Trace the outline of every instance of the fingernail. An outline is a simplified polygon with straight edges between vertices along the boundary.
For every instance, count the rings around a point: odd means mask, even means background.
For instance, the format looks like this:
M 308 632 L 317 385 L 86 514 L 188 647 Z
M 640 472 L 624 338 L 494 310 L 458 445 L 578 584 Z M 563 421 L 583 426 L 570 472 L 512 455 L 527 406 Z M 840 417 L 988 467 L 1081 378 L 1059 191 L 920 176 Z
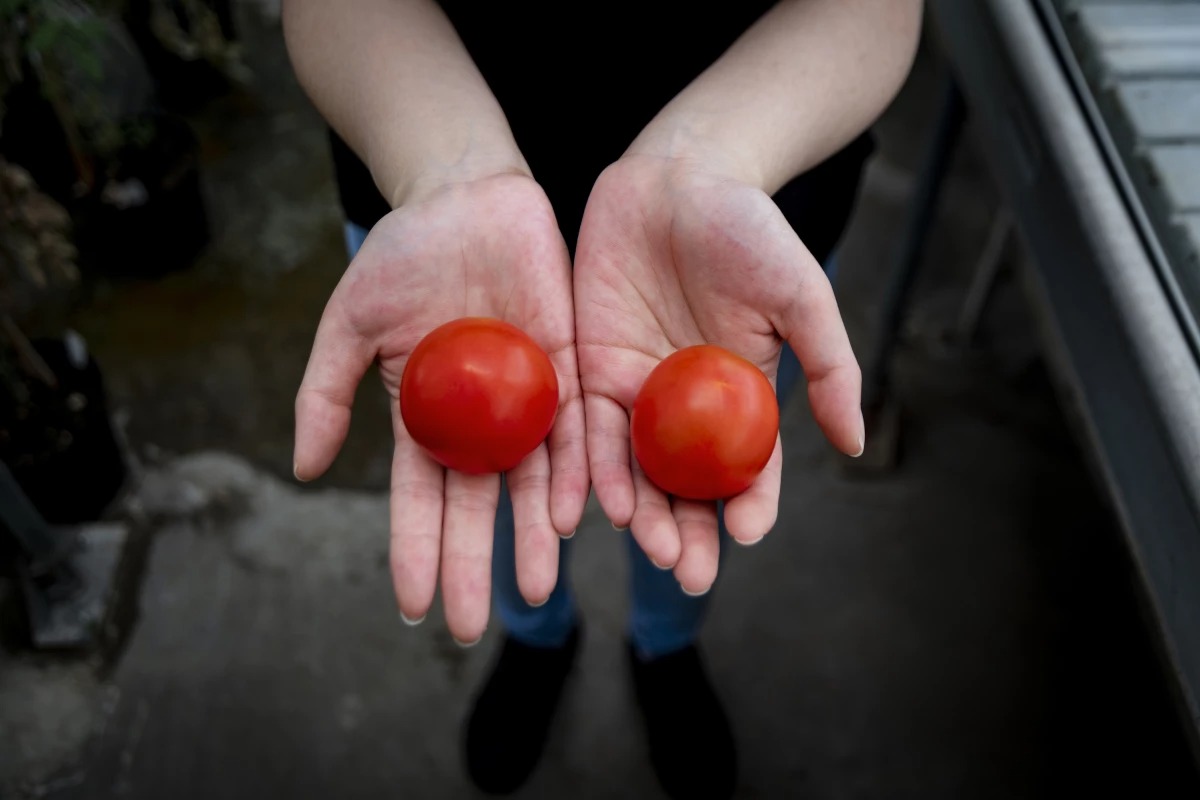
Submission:
M 560 534 L 561 538 L 565 540 L 568 540 L 574 537 L 578 529 L 573 529 L 570 533 L 566 534 Z
M 610 522 L 613 529 L 618 532 L 623 532 L 627 529 L 624 527 L 618 526 L 615 522 Z
M 526 601 L 528 605 L 532 608 L 539 608 L 543 606 L 547 603 L 549 599 L 549 595 L 548 595 L 540 601 L 535 603 L 534 602 Z
M 422 623 L 426 619 L 425 615 L 415 619 L 409 618 L 401 610 L 400 615 L 401 619 L 404 624 L 410 627 L 416 626 Z
M 307 480 L 298 475 L 298 465 L 295 461 L 293 464 L 293 474 L 296 480 L 303 483 L 308 481 Z
M 658 569 L 662 571 L 667 571 L 673 568 L 671 566 L 665 566 L 659 563 L 652 558 L 648 557 L 652 565 Z
M 682 590 L 684 594 L 693 597 L 700 597 L 705 595 L 711 590 L 711 585 L 703 590 L 698 592 L 692 592 L 683 587 L 681 583 L 680 585 Z
M 766 535 L 762 535 L 754 539 L 749 540 L 745 540 L 735 539 L 738 544 L 748 547 L 756 544 L 761 541 Z
M 860 457 L 865 451 L 865 420 L 862 412 L 860 408 L 860 421 L 858 439 L 858 448 L 857 452 L 853 454 L 854 459 Z
M 466 649 L 473 647 L 480 642 L 482 638 L 482 634 L 474 640 L 469 642 L 464 642 L 452 636 L 454 642 L 460 647 Z

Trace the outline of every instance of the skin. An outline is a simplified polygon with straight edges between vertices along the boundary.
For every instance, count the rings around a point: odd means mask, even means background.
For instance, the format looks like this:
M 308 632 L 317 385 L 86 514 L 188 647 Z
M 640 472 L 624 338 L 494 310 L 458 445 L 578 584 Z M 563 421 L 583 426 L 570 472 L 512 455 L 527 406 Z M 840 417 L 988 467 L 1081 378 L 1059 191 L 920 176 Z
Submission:
M 358 153 L 395 209 L 375 227 L 326 306 L 296 402 L 295 475 L 309 481 L 328 469 L 346 434 L 354 391 L 368 365 L 376 359 L 393 398 L 408 353 L 425 332 L 460 315 L 496 316 L 526 330 L 552 357 L 560 386 L 559 411 L 549 439 L 509 475 L 515 512 L 518 583 L 528 602 L 544 601 L 555 583 L 558 540 L 579 525 L 590 482 L 613 525 L 627 527 L 655 562 L 673 569 L 684 590 L 706 592 L 716 577 L 718 543 L 715 504 L 670 500 L 644 480 L 630 456 L 628 415 L 637 389 L 654 365 L 679 347 L 707 342 L 721 345 L 758 365 L 773 382 L 782 341 L 789 341 L 805 367 L 813 416 L 834 446 L 850 455 L 861 452 L 860 374 L 827 279 L 770 199 L 770 194 L 859 134 L 887 106 L 907 74 L 918 40 L 921 12 L 919 0 L 794 0 L 781 2 L 665 108 L 595 183 L 580 232 L 574 274 L 547 200 L 528 170 L 500 109 L 443 13 L 428 0 L 286 0 L 285 35 L 298 78 L 319 110 Z M 392 569 L 401 611 L 409 620 L 424 617 L 440 580 L 449 631 L 461 642 L 477 641 L 488 621 L 492 527 L 500 479 L 444 471 L 415 448 L 397 413 L 392 489 Z M 725 506 L 729 532 L 740 542 L 754 542 L 769 530 L 777 514 L 782 457 L 779 445 L 756 483 Z

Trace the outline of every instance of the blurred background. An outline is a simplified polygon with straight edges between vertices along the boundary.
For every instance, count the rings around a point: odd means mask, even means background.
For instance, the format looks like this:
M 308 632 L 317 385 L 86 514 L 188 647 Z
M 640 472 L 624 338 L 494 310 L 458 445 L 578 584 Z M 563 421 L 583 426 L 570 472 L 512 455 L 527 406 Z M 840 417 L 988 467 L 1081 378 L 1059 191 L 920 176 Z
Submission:
M 320 313 L 346 262 L 325 126 L 295 83 L 282 41 L 277 0 L 0 0 L 0 496 L 0 798 L 464 797 L 474 793 L 459 764 L 459 726 L 497 636 L 468 651 L 453 644 L 436 610 L 421 628 L 403 627 L 393 602 L 386 556 L 390 429 L 383 391 L 365 381 L 348 443 L 326 479 L 301 487 L 291 477 L 292 404 Z M 978 121 L 968 112 L 962 139 L 944 150 L 945 172 L 886 359 L 890 369 L 874 432 L 885 444 L 868 465 L 851 470 L 824 444 L 799 391 L 782 418 L 786 463 L 780 525 L 762 545 L 730 554 L 702 642 L 741 748 L 742 798 L 999 798 L 1077 796 L 1105 789 L 1141 797 L 1200 797 L 1188 714 L 1137 560 L 1052 360 L 1024 275 L 1034 269 L 980 146 Z M 545 760 L 523 796 L 657 797 L 623 663 L 624 544 L 591 502 L 572 567 L 589 634 Z M 860 356 L 880 352 L 930 158 L 931 136 L 946 122 L 946 54 L 930 29 L 906 87 L 875 128 L 877 140 L 851 227 L 839 250 L 838 300 Z

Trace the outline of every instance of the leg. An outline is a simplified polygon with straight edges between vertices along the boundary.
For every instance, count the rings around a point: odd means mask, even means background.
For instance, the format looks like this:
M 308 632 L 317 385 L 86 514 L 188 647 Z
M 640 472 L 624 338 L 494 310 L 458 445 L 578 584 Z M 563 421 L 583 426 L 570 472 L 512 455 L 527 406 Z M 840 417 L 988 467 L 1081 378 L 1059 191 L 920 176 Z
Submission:
M 516 581 L 513 512 L 507 485 L 503 484 L 497 513 L 493 557 L 493 597 L 505 634 L 492 670 L 474 702 L 466 727 L 466 762 L 469 775 L 480 789 L 494 793 L 508 793 L 521 786 L 536 767 L 545 744 L 549 728 L 578 647 L 579 628 L 565 568 L 571 542 L 561 542 L 558 581 L 548 600 L 541 607 L 531 607 L 520 594 Z
M 567 641 L 576 624 L 576 612 L 566 567 L 571 545 L 570 539 L 560 542 L 559 571 L 556 585 L 547 602 L 537 608 L 529 605 L 521 595 L 517 584 L 515 558 L 513 509 L 506 483 L 502 482 L 500 500 L 497 510 L 492 568 L 493 596 L 501 622 L 508 636 L 526 645 L 541 648 L 559 648 Z
M 626 534 L 632 595 L 629 625 L 629 637 L 639 659 L 647 661 L 684 649 L 695 641 L 706 612 L 711 591 L 703 596 L 690 596 L 684 592 L 670 570 L 661 570 L 652 563 L 631 534 Z M 726 535 L 721 523 L 721 551 L 724 556 Z
M 343 234 L 348 256 L 352 260 L 357 254 L 369 232 L 366 228 L 349 221 L 345 221 L 343 225 Z
M 712 591 L 701 597 L 686 596 L 671 572 L 656 568 L 630 535 L 626 537 L 629 554 L 632 598 L 629 628 L 630 639 L 637 654 L 642 660 L 649 660 L 687 647 L 693 643 L 701 626 Z M 776 382 L 777 400 L 781 409 L 785 408 L 802 372 L 798 359 L 786 342 L 782 348 Z M 721 560 L 725 557 L 729 537 L 724 525 L 723 507 L 718 505 Z M 830 256 L 823 267 L 832 281 L 836 274 L 836 256 Z
M 696 598 L 685 594 L 671 572 L 657 569 L 631 536 L 627 535 L 632 595 L 629 629 L 630 662 L 635 692 L 647 729 L 652 763 L 662 786 L 671 798 L 731 796 L 736 785 L 737 757 L 730 725 L 694 644 L 706 613 L 712 592 Z M 775 391 L 781 408 L 786 404 L 802 370 L 794 352 L 785 344 L 781 356 Z M 718 505 L 721 560 L 729 548 L 722 507 Z

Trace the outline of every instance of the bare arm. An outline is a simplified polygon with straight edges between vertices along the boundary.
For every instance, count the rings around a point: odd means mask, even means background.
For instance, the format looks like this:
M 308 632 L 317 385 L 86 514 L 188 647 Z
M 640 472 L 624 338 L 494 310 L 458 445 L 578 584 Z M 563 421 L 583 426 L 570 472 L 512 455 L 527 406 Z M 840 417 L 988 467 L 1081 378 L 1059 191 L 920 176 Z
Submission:
M 441 8 L 427 0 L 285 0 L 283 11 L 284 34 L 298 80 L 323 115 L 367 165 L 383 195 L 395 209 L 413 196 L 442 185 L 503 173 L 529 173 L 500 107 Z
M 788 342 L 804 367 L 811 413 L 833 445 L 849 455 L 863 452 L 865 432 L 861 410 L 861 376 L 830 282 L 770 195 L 794 177 L 823 160 L 870 125 L 904 82 L 916 49 L 921 19 L 919 0 L 781 0 L 655 117 L 618 161 L 608 167 L 593 187 L 581 229 L 574 271 L 578 348 L 592 476 L 597 499 L 616 525 L 627 525 L 653 563 L 671 567 L 684 590 L 694 594 L 708 590 L 716 575 L 720 555 L 717 505 L 669 498 L 641 472 L 630 449 L 629 418 L 636 393 L 654 367 L 677 349 L 694 344 L 715 343 L 751 361 L 775 379 L 783 340 Z M 782 443 L 778 440 L 770 461 L 751 487 L 724 504 L 724 525 L 733 538 L 750 545 L 768 533 L 776 521 L 783 468 Z
M 410 436 L 396 401 L 407 360 L 422 337 L 440 324 L 470 315 L 501 319 L 523 329 L 549 354 L 558 374 L 559 410 L 548 439 L 507 475 L 513 510 L 517 581 L 528 603 L 544 603 L 558 579 L 558 537 L 576 529 L 589 492 L 583 413 L 574 348 L 574 323 L 568 253 L 545 192 L 531 178 L 500 107 L 441 9 L 430 0 L 285 0 L 285 36 L 297 76 L 318 109 L 366 163 L 393 210 L 377 222 L 326 304 L 296 401 L 295 475 L 304 481 L 316 478 L 329 467 L 347 435 L 355 392 L 367 369 L 374 363 L 389 394 L 395 442 L 391 484 L 391 566 L 400 612 L 411 622 L 425 617 L 439 585 L 449 633 L 464 644 L 479 640 L 489 616 L 493 531 L 500 488 L 500 475 L 471 475 L 441 468 Z
M 720 160 L 734 176 L 771 194 L 789 180 L 827 157 L 865 129 L 890 102 L 907 76 L 919 40 L 921 0 L 784 0 L 753 25 L 726 53 L 659 113 L 630 148 L 630 153 Z

